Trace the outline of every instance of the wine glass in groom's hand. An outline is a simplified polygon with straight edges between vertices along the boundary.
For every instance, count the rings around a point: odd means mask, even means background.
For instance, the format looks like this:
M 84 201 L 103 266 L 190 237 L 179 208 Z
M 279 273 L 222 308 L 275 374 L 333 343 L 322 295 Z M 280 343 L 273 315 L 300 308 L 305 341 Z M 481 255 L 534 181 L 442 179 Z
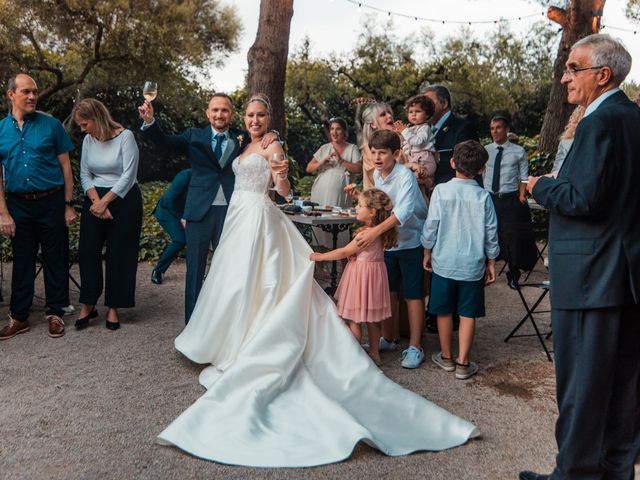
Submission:
M 152 102 L 156 98 L 157 94 L 157 83 L 153 81 L 145 81 L 143 88 L 143 95 L 146 101 Z

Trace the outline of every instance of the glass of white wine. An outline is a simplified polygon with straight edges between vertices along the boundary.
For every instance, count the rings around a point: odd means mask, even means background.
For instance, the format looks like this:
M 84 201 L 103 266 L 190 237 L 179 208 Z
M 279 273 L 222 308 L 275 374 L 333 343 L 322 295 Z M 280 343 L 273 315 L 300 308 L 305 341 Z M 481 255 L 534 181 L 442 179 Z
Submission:
M 156 99 L 157 95 L 157 83 L 153 81 L 146 81 L 144 82 L 143 91 L 143 95 L 146 100 L 150 102 L 151 102 Z
M 285 166 L 287 165 L 288 161 L 283 153 L 274 153 L 270 160 L 270 165 L 273 171 L 275 171 L 277 175 L 280 175 L 280 172 L 283 171 Z M 277 191 L 277 189 L 274 184 L 274 187 L 271 187 L 270 190 Z

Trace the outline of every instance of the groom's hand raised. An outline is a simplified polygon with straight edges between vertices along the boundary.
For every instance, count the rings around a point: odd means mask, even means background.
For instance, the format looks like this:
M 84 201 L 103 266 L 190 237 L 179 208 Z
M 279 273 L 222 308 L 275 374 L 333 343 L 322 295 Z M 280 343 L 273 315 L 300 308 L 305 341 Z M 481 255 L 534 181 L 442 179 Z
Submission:
M 154 116 L 154 109 L 152 103 L 146 100 L 145 100 L 144 104 L 138 107 L 138 111 L 141 118 L 145 124 L 149 124 L 153 122 Z

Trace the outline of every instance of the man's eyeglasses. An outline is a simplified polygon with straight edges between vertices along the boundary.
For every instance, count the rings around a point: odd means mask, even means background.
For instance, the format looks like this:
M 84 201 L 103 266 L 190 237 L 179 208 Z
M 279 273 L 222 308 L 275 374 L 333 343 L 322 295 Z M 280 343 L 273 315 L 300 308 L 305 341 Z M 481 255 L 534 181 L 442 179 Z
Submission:
M 594 66 L 592 67 L 587 67 L 581 68 L 569 67 L 565 68 L 564 72 L 563 73 L 564 75 L 570 78 L 574 77 L 578 72 L 589 70 L 597 70 L 602 68 L 605 66 Z

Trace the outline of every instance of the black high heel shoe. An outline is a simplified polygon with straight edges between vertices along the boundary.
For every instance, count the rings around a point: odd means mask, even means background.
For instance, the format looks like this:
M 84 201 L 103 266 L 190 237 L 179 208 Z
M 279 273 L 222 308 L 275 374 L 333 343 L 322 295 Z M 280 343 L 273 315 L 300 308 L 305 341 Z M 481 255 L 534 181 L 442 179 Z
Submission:
M 106 327 L 107 329 L 112 330 L 116 330 L 120 328 L 120 323 L 119 321 L 113 322 L 111 322 L 108 320 L 105 321 Z
M 86 328 L 89 324 L 90 319 L 96 318 L 98 316 L 98 312 L 94 306 L 87 316 L 81 317 L 76 320 L 74 325 L 77 330 L 80 330 Z

